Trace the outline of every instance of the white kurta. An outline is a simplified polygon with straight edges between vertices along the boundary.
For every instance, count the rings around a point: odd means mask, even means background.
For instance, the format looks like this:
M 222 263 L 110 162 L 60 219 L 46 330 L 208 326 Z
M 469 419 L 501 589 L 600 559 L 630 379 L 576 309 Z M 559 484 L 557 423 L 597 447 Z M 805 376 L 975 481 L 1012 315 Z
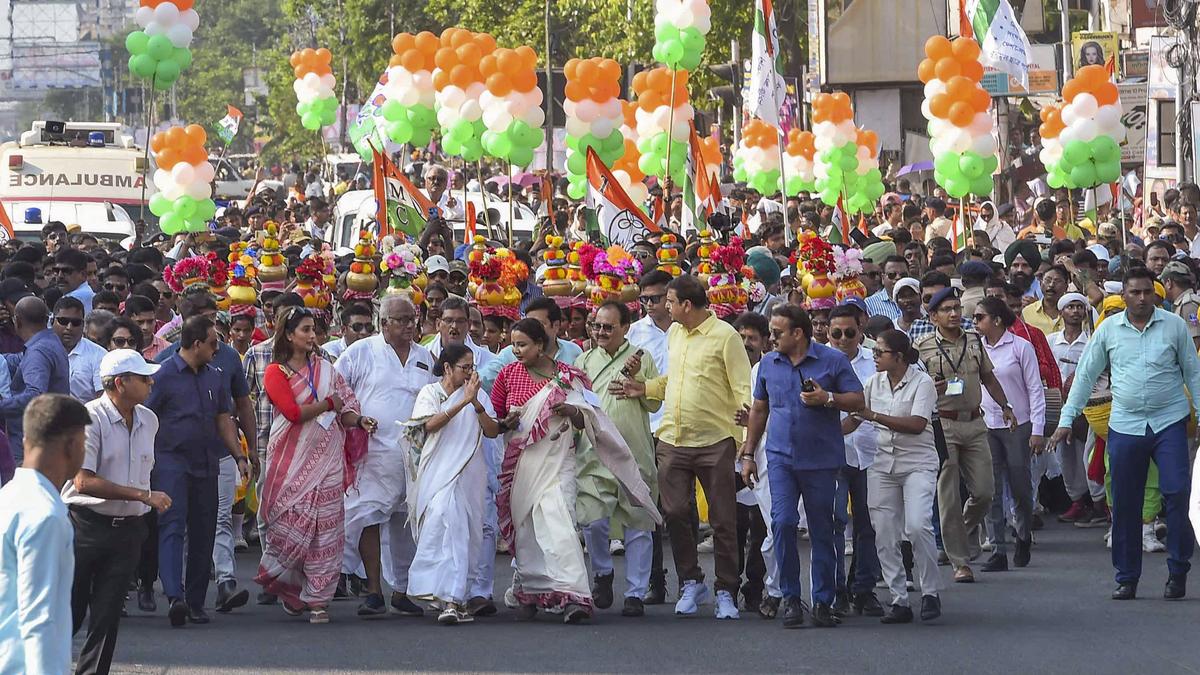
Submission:
M 488 470 L 483 453 L 484 436 L 474 409 L 469 406 L 459 411 L 442 429 L 424 437 L 424 443 L 408 446 L 413 477 L 407 498 L 416 548 L 410 571 L 408 592 L 412 597 L 461 603 L 467 600 L 469 580 L 481 551 Z M 462 399 L 462 388 L 448 396 L 440 383 L 433 383 L 423 388 L 417 398 L 404 440 L 417 439 L 424 435 L 419 429 L 425 421 L 437 414 L 454 408 Z M 482 404 L 485 398 L 481 392 L 477 400 Z

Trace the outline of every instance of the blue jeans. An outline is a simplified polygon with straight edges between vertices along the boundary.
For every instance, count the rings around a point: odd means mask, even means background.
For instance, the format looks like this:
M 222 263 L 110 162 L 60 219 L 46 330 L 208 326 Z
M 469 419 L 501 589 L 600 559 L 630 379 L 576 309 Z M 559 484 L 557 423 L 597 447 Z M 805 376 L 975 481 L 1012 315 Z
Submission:
M 798 600 L 803 597 L 801 584 L 799 555 L 797 547 L 797 529 L 799 522 L 798 501 L 803 497 L 811 544 L 812 603 L 833 604 L 836 581 L 836 554 L 834 542 L 834 519 L 833 512 L 838 470 L 803 470 L 782 466 L 782 462 L 771 461 L 767 467 L 771 490 L 771 525 L 780 577 L 780 584 L 784 597 Z
M 159 571 L 164 593 L 168 598 L 183 598 L 192 608 L 203 608 L 211 575 L 218 505 L 218 475 L 200 477 L 191 475 L 184 469 L 159 465 L 154 468 L 151 481 L 153 489 L 165 492 L 172 500 L 171 508 L 158 515 L 159 553 Z M 184 574 L 186 534 L 186 583 Z
M 1167 516 L 1168 573 L 1173 576 L 1187 575 L 1195 544 L 1195 536 L 1188 515 L 1188 504 L 1190 492 L 1189 451 L 1185 418 L 1155 433 L 1147 427 L 1144 435 L 1127 435 L 1110 429 L 1106 448 L 1109 455 L 1112 493 L 1112 557 L 1117 583 L 1137 583 L 1142 572 L 1142 542 L 1141 535 L 1143 502 L 1149 462 L 1152 458 L 1159 470 L 1159 481 Z
M 854 549 L 851 568 L 850 593 L 857 594 L 872 592 L 880 572 L 880 565 L 875 543 L 875 532 L 872 525 L 868 508 L 867 481 L 866 471 L 848 465 L 839 470 L 834 507 L 834 542 L 836 554 L 836 588 L 839 592 L 848 590 L 845 565 L 845 528 L 850 519 L 850 504 L 853 510 L 853 533 Z

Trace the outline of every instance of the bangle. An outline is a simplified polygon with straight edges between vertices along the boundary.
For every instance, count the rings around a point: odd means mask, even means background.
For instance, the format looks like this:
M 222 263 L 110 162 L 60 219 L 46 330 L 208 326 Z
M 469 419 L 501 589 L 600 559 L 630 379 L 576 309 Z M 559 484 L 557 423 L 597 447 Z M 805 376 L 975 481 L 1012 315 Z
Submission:
M 327 397 L 324 401 L 327 406 L 328 406 L 327 411 L 331 411 L 334 410 L 334 405 L 332 397 Z
M 754 462 L 754 456 L 751 454 L 745 454 L 740 456 L 739 455 L 739 459 L 744 462 L 745 461 L 749 461 Z

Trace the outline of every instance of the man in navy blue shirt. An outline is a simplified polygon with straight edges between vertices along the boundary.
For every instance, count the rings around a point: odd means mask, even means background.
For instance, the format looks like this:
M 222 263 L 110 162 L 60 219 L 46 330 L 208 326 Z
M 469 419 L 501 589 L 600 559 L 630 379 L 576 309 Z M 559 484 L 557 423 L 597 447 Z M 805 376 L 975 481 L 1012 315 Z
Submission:
M 69 376 L 69 363 L 66 351 L 56 334 L 48 328 L 49 314 L 47 306 L 40 298 L 27 297 L 20 300 L 15 307 L 14 318 L 17 334 L 26 343 L 23 354 L 4 354 L 11 377 L 11 396 L 0 399 L 0 412 L 7 424 L 8 440 L 15 463 L 20 464 L 23 456 L 22 447 L 23 428 L 22 418 L 25 408 L 36 396 L 47 393 L 70 395 Z
M 785 628 L 799 627 L 804 621 L 799 559 L 796 540 L 799 521 L 798 500 L 803 497 L 812 548 L 812 572 L 813 624 L 831 628 L 839 623 L 831 608 L 835 594 L 834 501 L 838 472 L 845 463 L 845 450 L 838 411 L 855 412 L 864 408 L 863 388 L 844 353 L 812 341 L 813 328 L 807 312 L 791 304 L 774 307 L 769 326 L 777 350 L 762 357 L 754 387 L 746 439 L 741 452 L 743 478 L 749 486 L 758 480 L 753 454 L 764 432 L 772 498 L 771 517 L 782 591 L 784 595 L 783 622 Z
M 156 436 L 152 487 L 170 496 L 173 507 L 159 517 L 158 529 L 160 578 L 170 603 L 168 615 L 172 626 L 181 626 L 184 622 L 207 623 L 209 619 L 203 608 L 212 567 L 212 555 L 217 517 L 219 462 L 226 454 L 231 455 L 241 476 L 249 476 L 248 458 L 241 450 L 231 413 L 234 405 L 220 372 L 210 364 L 220 345 L 213 321 L 199 315 L 183 322 L 179 351 L 167 358 L 154 378 L 155 385 L 145 405 L 158 415 L 162 432 Z M 186 588 L 183 583 L 185 533 L 187 542 L 186 561 Z
M 213 553 L 213 561 L 218 592 L 215 605 L 218 612 L 226 613 L 246 604 L 250 593 L 246 590 L 237 588 L 235 573 L 235 542 L 240 536 L 242 514 L 232 514 L 236 492 L 238 471 L 232 456 L 224 455 L 219 461 L 217 525 Z M 226 390 L 232 398 L 233 412 L 238 429 L 249 439 L 256 438 L 255 412 L 240 355 L 232 346 L 221 341 L 210 364 L 218 373 Z M 214 297 L 205 289 L 198 292 L 187 292 L 180 303 L 180 315 L 185 320 L 201 316 L 215 321 L 218 309 Z M 165 363 L 179 351 L 180 343 L 176 342 L 161 352 L 156 359 L 159 363 Z M 249 453 L 252 469 L 258 474 L 259 457 L 257 453 Z

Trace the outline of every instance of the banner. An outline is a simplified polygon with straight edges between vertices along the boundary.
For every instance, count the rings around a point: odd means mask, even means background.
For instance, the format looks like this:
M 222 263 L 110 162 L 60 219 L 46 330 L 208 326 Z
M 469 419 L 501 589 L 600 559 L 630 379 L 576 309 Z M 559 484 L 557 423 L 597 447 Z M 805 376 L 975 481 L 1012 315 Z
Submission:
M 1112 32 L 1081 32 L 1072 33 L 1072 52 L 1075 72 L 1088 65 L 1097 65 L 1104 66 L 1114 80 L 1121 80 L 1118 33 Z
M 379 224 L 379 238 L 397 232 L 413 238 L 419 237 L 425 226 L 431 210 L 437 209 L 396 167 L 386 155 L 381 153 L 372 146 L 373 154 L 374 188 L 376 203 L 376 219 Z
M 980 61 L 986 66 L 992 67 L 1011 76 L 1027 89 L 1029 85 L 1029 70 L 1032 57 L 1030 44 L 1027 36 L 1018 22 L 1008 0 L 969 0 L 966 4 L 966 14 L 981 49 Z
M 1147 133 L 1148 107 L 1147 84 L 1143 83 L 1123 83 L 1118 85 L 1122 107 L 1122 122 L 1126 129 L 1126 141 L 1121 147 L 1121 164 L 1142 164 L 1145 157 Z
M 231 105 L 227 105 L 227 115 L 218 122 L 217 134 L 225 145 L 229 145 L 237 134 L 239 130 L 243 115 L 242 111 Z
M 588 184 L 585 206 L 590 210 L 590 217 L 594 218 L 604 245 L 619 245 L 628 250 L 636 243 L 644 239 L 647 234 L 658 232 L 662 229 L 651 221 L 632 201 L 610 171 L 591 147 L 588 147 L 586 164 Z

